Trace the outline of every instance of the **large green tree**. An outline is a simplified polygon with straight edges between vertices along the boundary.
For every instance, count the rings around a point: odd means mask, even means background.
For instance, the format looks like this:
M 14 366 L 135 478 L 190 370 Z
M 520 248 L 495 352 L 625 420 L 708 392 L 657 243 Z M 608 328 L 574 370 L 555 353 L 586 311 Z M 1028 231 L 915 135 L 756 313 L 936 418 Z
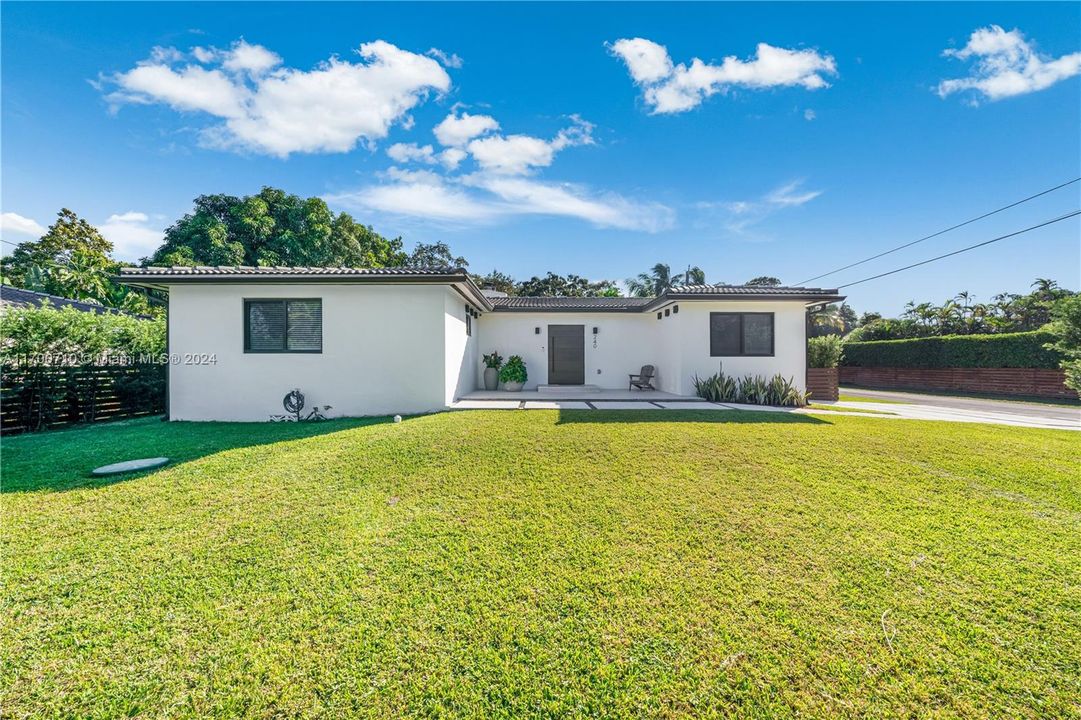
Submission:
M 57 219 L 39 240 L 21 242 L 9 256 L 2 259 L 4 281 L 14 286 L 77 300 L 86 301 L 146 314 L 150 309 L 146 297 L 141 293 L 113 281 L 113 277 L 121 264 L 110 256 L 114 246 L 95 227 L 69 209 L 64 208 L 58 212 Z
M 221 194 L 200 196 L 194 200 L 194 209 L 166 230 L 164 243 L 149 260 L 153 265 L 205 265 L 386 267 L 406 264 L 401 238 L 387 239 L 345 213 L 334 214 L 321 198 L 302 198 L 271 187 L 265 187 L 256 195 L 241 197 Z
M 518 283 L 516 294 L 521 296 L 578 297 L 619 297 L 619 292 L 614 282 L 608 280 L 594 281 L 572 274 L 564 276 L 549 272 L 543 277 L 534 277 L 528 280 Z
M 696 266 L 688 267 L 686 273 L 673 274 L 669 265 L 662 263 L 657 263 L 648 271 L 626 281 L 627 287 L 632 296 L 641 297 L 651 297 L 660 295 L 670 288 L 685 284 L 705 284 L 706 280 L 704 271 Z
M 404 263 L 410 267 L 448 269 L 467 268 L 469 263 L 463 256 L 454 256 L 448 244 L 443 242 L 429 243 L 417 243 L 413 251 L 408 257 Z

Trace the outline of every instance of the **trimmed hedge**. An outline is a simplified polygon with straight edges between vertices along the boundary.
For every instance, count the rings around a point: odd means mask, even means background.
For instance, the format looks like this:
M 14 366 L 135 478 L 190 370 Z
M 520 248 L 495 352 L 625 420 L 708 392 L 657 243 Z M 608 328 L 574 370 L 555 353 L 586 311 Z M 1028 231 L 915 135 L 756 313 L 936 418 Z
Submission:
M 979 335 L 959 335 L 883 341 L 845 342 L 842 364 L 846 366 L 875 367 L 947 368 L 1058 368 L 1062 357 L 1059 353 L 1043 346 L 1056 340 L 1056 335 L 1046 331 Z

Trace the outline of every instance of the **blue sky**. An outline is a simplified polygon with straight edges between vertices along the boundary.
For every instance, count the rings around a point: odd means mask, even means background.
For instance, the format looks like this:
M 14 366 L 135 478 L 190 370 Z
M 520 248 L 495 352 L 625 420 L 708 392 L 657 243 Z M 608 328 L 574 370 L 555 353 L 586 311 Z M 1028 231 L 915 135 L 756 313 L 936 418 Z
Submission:
M 2 8 L 2 238 L 24 241 L 66 206 L 102 228 L 128 260 L 146 254 L 165 227 L 183 214 L 199 193 L 254 193 L 264 184 L 319 197 L 406 244 L 444 240 L 481 272 L 496 268 L 520 278 L 548 271 L 622 280 L 658 262 L 703 266 L 710 281 L 740 282 L 764 273 L 795 283 L 1081 175 L 1081 4 L 1053 4 L 379 4 L 4 4 Z M 897 313 L 908 299 L 942 300 L 963 289 L 983 300 L 1002 290 L 1022 292 L 1037 275 L 1076 289 L 1081 282 L 1081 224 L 1076 218 L 948 260 L 855 287 L 848 294 L 855 309 Z M 1003 214 L 815 283 L 835 286 L 1056 217 L 1081 205 L 1080 183 Z

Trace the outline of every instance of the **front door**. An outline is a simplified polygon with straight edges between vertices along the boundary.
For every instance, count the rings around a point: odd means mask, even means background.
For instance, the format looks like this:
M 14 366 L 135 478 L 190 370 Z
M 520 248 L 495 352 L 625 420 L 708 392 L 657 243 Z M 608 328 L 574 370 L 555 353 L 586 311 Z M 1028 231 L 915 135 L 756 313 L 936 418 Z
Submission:
M 548 380 L 549 384 L 568 385 L 584 385 L 585 367 L 585 327 L 581 325 L 548 325 Z

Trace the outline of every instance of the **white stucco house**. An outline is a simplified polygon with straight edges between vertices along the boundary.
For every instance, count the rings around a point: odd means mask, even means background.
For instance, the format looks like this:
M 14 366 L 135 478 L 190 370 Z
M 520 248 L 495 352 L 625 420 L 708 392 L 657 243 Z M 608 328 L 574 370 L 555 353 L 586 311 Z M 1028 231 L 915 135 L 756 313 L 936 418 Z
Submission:
M 352 416 L 417 413 L 445 409 L 463 396 L 482 387 L 482 354 L 496 350 L 504 357 L 522 355 L 530 375 L 526 390 L 548 385 L 627 389 L 628 376 L 647 364 L 656 366 L 655 387 L 673 394 L 693 395 L 693 377 L 711 375 L 722 365 L 728 375 L 783 375 L 806 387 L 806 307 L 843 299 L 833 289 L 696 285 L 675 288 L 656 298 L 575 298 L 507 297 L 480 289 L 462 269 L 251 267 L 122 268 L 120 279 L 127 284 L 168 291 L 169 418 L 173 420 L 263 420 L 280 412 L 283 395 L 299 387 L 311 405 L 331 405 L 330 416 Z

